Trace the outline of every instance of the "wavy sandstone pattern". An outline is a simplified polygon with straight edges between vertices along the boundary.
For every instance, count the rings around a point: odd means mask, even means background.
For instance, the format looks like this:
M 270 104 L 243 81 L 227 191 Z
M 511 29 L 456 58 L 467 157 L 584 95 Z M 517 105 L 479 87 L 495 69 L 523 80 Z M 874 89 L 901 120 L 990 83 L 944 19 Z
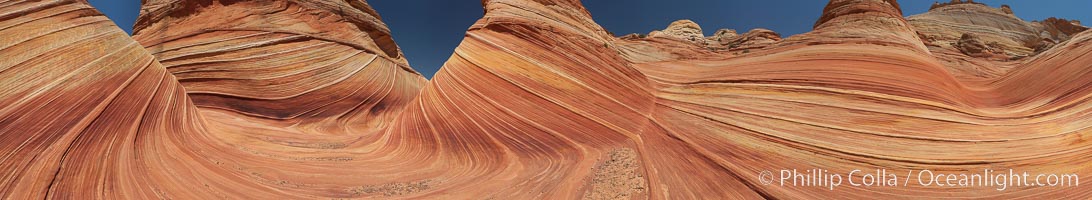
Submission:
M 252 116 L 285 121 L 293 121 L 307 125 L 322 122 L 315 128 L 328 132 L 341 132 L 342 124 L 353 124 L 351 132 L 368 131 L 357 127 L 380 129 L 414 97 L 426 80 L 410 67 L 376 12 L 361 1 L 306 1 L 150 0 L 143 2 L 142 13 L 134 29 L 134 38 L 149 50 L 184 85 L 197 106 L 234 111 Z
M 134 41 L 85 3 L 68 0 L 0 1 L 0 88 L 0 178 L 0 197 L 17 199 L 46 198 L 144 199 L 427 198 L 749 199 L 758 198 L 906 198 L 911 197 L 1092 198 L 1088 185 L 1071 188 L 1014 188 L 1002 193 L 989 188 L 845 187 L 832 191 L 824 187 L 764 187 L 755 176 L 764 170 L 821 168 L 839 172 L 854 169 L 930 169 L 943 173 L 990 168 L 1016 168 L 1037 172 L 1060 172 L 1091 176 L 1092 76 L 1092 33 L 1083 32 L 1038 55 L 1010 63 L 1012 70 L 992 78 L 959 76 L 946 61 L 956 54 L 937 53 L 925 45 L 893 0 L 831 0 L 813 31 L 742 52 L 722 52 L 656 39 L 616 39 L 595 23 L 578 0 L 484 0 L 485 16 L 471 27 L 451 58 L 428 84 L 407 65 L 377 14 L 362 1 L 311 1 L 145 0 Z M 995 62 L 967 62 L 960 64 L 994 68 Z

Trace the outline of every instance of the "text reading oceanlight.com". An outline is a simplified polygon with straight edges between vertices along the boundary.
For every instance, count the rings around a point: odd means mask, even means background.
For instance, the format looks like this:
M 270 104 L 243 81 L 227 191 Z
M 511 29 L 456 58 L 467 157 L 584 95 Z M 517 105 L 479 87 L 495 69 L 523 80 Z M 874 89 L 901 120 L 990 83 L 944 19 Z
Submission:
M 765 185 L 773 185 L 789 187 L 823 187 L 833 190 L 843 186 L 862 187 L 895 187 L 916 185 L 926 187 L 968 188 L 977 187 L 989 187 L 1001 191 L 1016 187 L 1079 187 L 1080 179 L 1077 174 L 1032 173 L 1012 169 L 1004 170 L 985 169 L 977 172 L 968 172 L 964 173 L 954 172 L 941 173 L 930 170 L 903 170 L 899 172 L 895 170 L 880 169 L 868 170 L 851 170 L 845 173 L 832 172 L 828 170 L 818 169 L 799 170 L 795 169 L 779 169 L 776 174 L 769 171 L 764 171 L 759 174 L 759 181 Z

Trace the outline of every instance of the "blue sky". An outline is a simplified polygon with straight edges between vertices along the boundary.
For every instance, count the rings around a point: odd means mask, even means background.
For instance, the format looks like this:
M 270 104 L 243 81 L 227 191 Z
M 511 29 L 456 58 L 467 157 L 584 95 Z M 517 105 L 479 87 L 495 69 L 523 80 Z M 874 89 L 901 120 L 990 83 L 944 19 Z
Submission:
M 645 33 L 666 27 L 669 23 L 678 19 L 690 19 L 700 24 L 708 36 L 720 28 L 728 28 L 743 32 L 755 28 L 766 28 L 781 33 L 784 37 L 809 31 L 820 14 L 827 1 L 817 0 L 782 0 L 778 1 L 732 0 L 630 0 L 626 1 L 610 0 L 583 0 L 585 6 L 589 9 L 597 23 L 619 35 L 631 33 Z M 464 36 L 465 30 L 483 15 L 480 0 L 370 0 L 367 2 L 375 8 L 391 29 L 395 39 L 414 68 L 430 78 L 450 56 Z M 1011 5 L 1016 15 L 1026 20 L 1041 20 L 1050 16 L 1079 20 L 1092 25 L 1092 15 L 1086 10 L 1092 7 L 1092 0 L 1058 0 L 1040 1 L 1018 0 L 976 0 L 995 7 L 1005 4 Z M 139 11 L 140 0 L 89 0 L 90 3 L 113 20 L 123 29 L 130 33 Z M 934 1 L 902 0 L 901 4 L 904 14 L 911 15 L 925 12 Z

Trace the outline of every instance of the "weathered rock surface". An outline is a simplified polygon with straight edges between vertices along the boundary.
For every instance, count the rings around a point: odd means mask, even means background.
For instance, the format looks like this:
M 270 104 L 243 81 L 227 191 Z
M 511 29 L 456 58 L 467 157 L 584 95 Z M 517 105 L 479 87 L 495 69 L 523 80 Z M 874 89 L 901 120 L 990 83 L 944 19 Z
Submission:
M 1035 49 L 1047 49 L 1062 41 L 1068 40 L 1071 36 L 1088 29 L 1064 19 L 1050 18 L 1041 22 L 1028 22 L 1017 17 L 1010 6 L 1004 5 L 999 8 L 994 8 L 980 3 L 955 0 L 949 3 L 934 4 L 928 12 L 909 17 L 909 22 L 919 33 L 928 45 L 943 48 L 956 48 L 963 34 L 974 34 L 984 43 L 997 45 L 998 50 L 1003 51 L 1002 57 L 1006 59 L 1017 59 L 1034 55 L 1040 52 Z
M 1091 32 L 1077 33 L 1038 54 L 1013 62 L 968 56 L 954 47 L 985 54 L 995 47 L 981 33 L 959 34 L 964 43 L 951 48 L 928 47 L 893 0 L 831 0 L 812 32 L 777 40 L 776 34 L 760 30 L 737 36 L 721 30 L 712 38 L 748 38 L 763 47 L 723 52 L 676 38 L 630 36 L 619 40 L 595 23 L 578 0 L 484 0 L 485 16 L 474 24 L 450 59 L 428 84 L 414 74 L 393 46 L 384 44 L 386 29 L 363 1 L 258 3 L 235 1 L 147 1 L 135 42 L 83 2 L 47 1 L 0 2 L 0 47 L 0 117 L 0 197 L 15 199 L 73 198 L 88 199 L 300 199 L 359 198 L 528 199 L 726 199 L 909 198 L 925 196 L 937 198 L 1092 198 L 1092 185 L 1064 187 L 964 187 L 938 188 L 912 184 L 898 187 L 786 187 L 761 183 L 759 173 L 784 169 L 822 169 L 843 173 L 880 168 L 903 173 L 928 169 L 937 174 L 972 173 L 987 169 L 1092 175 L 1092 103 Z M 270 84 L 287 89 L 257 93 L 330 98 L 242 98 Z M 325 63 L 325 56 L 340 56 L 353 64 Z M 205 81 L 247 79 L 258 80 L 201 85 Z M 358 112 L 388 112 L 377 117 L 359 117 Z M 254 77 L 278 77 L 278 73 L 299 78 L 268 80 Z M 300 88 L 324 93 L 292 92 Z
M 702 28 L 696 23 L 690 20 L 683 19 L 685 20 L 678 20 L 673 22 L 664 30 L 652 32 L 647 36 L 657 38 L 668 38 L 685 41 L 701 45 L 706 45 L 707 43 Z
M 625 51 L 640 52 L 647 55 L 640 58 L 628 58 L 632 61 L 640 60 L 645 61 L 699 57 L 721 57 L 709 52 L 731 52 L 736 55 L 767 47 L 781 40 L 781 35 L 769 29 L 754 29 L 742 35 L 731 29 L 719 29 L 711 36 L 705 37 L 699 25 L 689 20 L 678 20 L 669 25 L 667 29 L 652 31 L 648 35 L 630 34 L 620 37 L 619 39 L 633 42 L 621 43 L 620 50 Z
M 739 35 L 736 30 L 730 29 L 718 29 L 714 34 L 714 35 L 708 37 L 707 39 L 719 41 L 722 39 L 726 39 L 738 37 Z
M 990 187 L 949 188 L 944 190 L 922 186 L 894 187 L 844 188 L 832 191 L 824 187 L 783 187 L 762 185 L 755 176 L 767 169 L 825 169 L 837 171 L 880 167 L 899 170 L 944 169 L 934 173 L 960 173 L 988 168 L 1092 174 L 1092 158 L 1084 148 L 1090 135 L 1083 128 L 1092 122 L 1085 119 L 1092 106 L 1086 101 L 1092 93 L 1087 67 L 1092 58 L 1084 55 L 1092 51 L 1092 33 L 1081 33 L 1051 49 L 1021 61 L 1000 63 L 981 58 L 970 58 L 957 51 L 953 54 L 924 47 L 913 28 L 903 20 L 894 1 L 834 0 L 828 4 L 814 31 L 790 37 L 771 46 L 735 57 L 644 58 L 649 52 L 619 51 L 656 85 L 657 108 L 652 115 L 657 125 L 726 170 L 739 175 L 744 186 L 732 187 L 734 192 L 718 198 L 742 198 L 727 195 L 758 195 L 762 197 L 784 199 L 813 199 L 834 196 L 847 199 L 929 197 L 949 198 L 1045 196 L 1049 198 L 1088 198 L 1092 193 L 1080 190 L 1091 186 L 1059 188 L 1009 188 L 1002 192 Z M 968 68 L 989 69 L 1012 67 L 992 78 L 960 76 L 946 60 L 966 58 Z M 657 48 L 668 52 L 676 48 Z M 695 182 L 706 182 L 692 176 Z M 638 42 L 621 40 L 625 44 Z
M 923 52 L 927 51 L 915 31 L 903 17 L 899 3 L 893 0 L 831 0 L 824 9 L 823 13 L 814 26 L 813 31 L 791 39 L 785 44 L 796 44 L 803 41 L 823 43 L 829 41 L 837 41 L 843 43 L 852 43 L 890 45 L 894 48 L 905 48 Z
M 724 32 L 719 31 L 713 36 L 707 38 L 710 44 L 708 46 L 714 49 L 734 51 L 760 49 L 766 47 L 779 41 L 783 38 L 779 34 L 771 30 L 758 28 L 760 29 L 754 29 L 741 35 L 736 34 L 734 30 L 728 30 Z
M 220 156 L 216 149 L 206 148 L 205 122 L 183 88 L 159 62 L 112 22 L 84 2 L 61 0 L 7 1 L 0 3 L 0 76 L 0 133 L 0 198 L 5 199 L 99 199 L 184 197 L 186 193 L 199 194 L 210 185 L 230 183 L 231 179 L 201 179 L 216 174 L 198 174 L 216 166 L 203 164 L 206 155 Z
M 998 56 L 1004 53 L 1001 49 L 1002 48 L 997 42 L 992 42 L 988 44 L 984 43 L 978 36 L 972 33 L 964 33 L 954 46 L 961 52 L 965 54 L 973 57 L 988 58 Z
M 409 66 L 386 26 L 375 11 L 362 1 L 328 1 L 306 0 L 273 1 L 189 0 L 144 0 L 142 12 L 134 28 L 134 38 L 144 46 L 176 76 L 199 107 L 216 108 L 256 117 L 293 122 L 318 129 L 339 130 L 342 124 L 354 124 L 355 131 L 377 130 L 383 127 L 414 97 L 426 80 Z

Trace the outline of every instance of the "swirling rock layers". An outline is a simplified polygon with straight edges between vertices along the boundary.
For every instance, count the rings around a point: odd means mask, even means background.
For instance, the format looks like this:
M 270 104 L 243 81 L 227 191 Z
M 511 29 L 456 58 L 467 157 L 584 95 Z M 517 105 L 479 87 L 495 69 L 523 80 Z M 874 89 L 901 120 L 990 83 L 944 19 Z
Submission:
M 0 156 L 0 199 L 29 199 L 46 197 L 70 199 L 77 198 L 113 199 L 120 198 L 154 198 L 163 187 L 178 187 L 176 179 L 188 179 L 182 166 L 195 166 L 189 160 L 195 156 L 173 151 L 178 138 L 192 137 L 202 131 L 204 123 L 181 86 L 174 77 L 136 42 L 131 39 L 108 19 L 84 3 L 69 1 L 7 1 L 0 4 L 0 34 L 5 35 L 0 42 L 0 81 L 3 85 L 0 95 L 0 135 L 2 152 Z
M 184 85 L 198 106 L 228 110 L 252 116 L 281 120 L 291 120 L 306 124 L 314 122 L 351 123 L 372 129 L 380 129 L 413 97 L 425 81 L 417 72 L 411 69 L 376 12 L 361 1 L 254 1 L 201 0 L 191 1 L 153 0 L 143 2 L 142 13 L 134 29 L 134 38 L 152 52 Z
M 752 31 L 753 44 L 726 31 L 716 35 L 749 47 L 724 52 L 674 38 L 613 38 L 576 0 L 484 0 L 485 16 L 470 28 L 450 59 L 428 84 L 408 67 L 378 15 L 362 1 L 163 1 L 146 1 L 134 41 L 84 3 L 71 1 L 0 1 L 0 35 L 12 36 L 0 40 L 0 66 L 0 127 L 0 194 L 3 198 L 186 199 L 380 198 L 623 199 L 886 198 L 934 197 L 1055 198 L 1092 199 L 1091 185 L 1053 188 L 1016 187 L 1000 192 L 992 187 L 933 188 L 924 186 L 886 187 L 786 187 L 762 184 L 756 175 L 766 170 L 819 168 L 843 173 L 855 169 L 932 170 L 936 173 L 963 173 L 987 168 L 1092 175 L 1091 86 L 1092 33 L 1082 32 L 1022 61 L 1000 61 L 969 57 L 957 51 L 929 46 L 892 0 L 832 0 L 811 32 L 783 39 L 765 31 Z M 990 76 L 967 76 L 965 69 L 981 69 Z M 968 48 L 990 46 L 968 36 Z

